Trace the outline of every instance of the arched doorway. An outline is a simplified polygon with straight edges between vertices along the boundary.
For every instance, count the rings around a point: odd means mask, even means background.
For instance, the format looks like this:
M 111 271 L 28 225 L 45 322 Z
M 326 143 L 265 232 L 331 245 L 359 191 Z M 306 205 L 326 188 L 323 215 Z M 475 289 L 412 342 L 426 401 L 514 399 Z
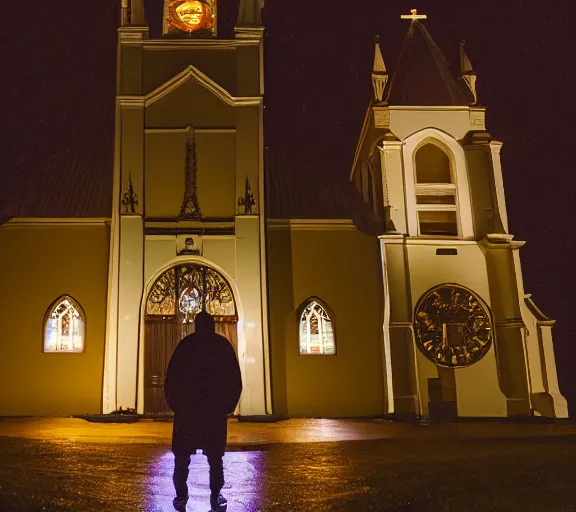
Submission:
M 164 384 L 166 369 L 175 347 L 183 337 L 194 332 L 194 319 L 199 311 L 206 311 L 214 316 L 216 321 L 216 331 L 228 339 L 237 353 L 238 349 L 237 332 L 238 315 L 234 295 L 228 282 L 219 272 L 208 266 L 200 264 L 182 264 L 169 269 L 157 278 L 152 287 L 146 300 L 144 328 L 145 351 L 144 356 L 144 411 L 146 415 L 159 416 L 171 414 L 164 398 Z

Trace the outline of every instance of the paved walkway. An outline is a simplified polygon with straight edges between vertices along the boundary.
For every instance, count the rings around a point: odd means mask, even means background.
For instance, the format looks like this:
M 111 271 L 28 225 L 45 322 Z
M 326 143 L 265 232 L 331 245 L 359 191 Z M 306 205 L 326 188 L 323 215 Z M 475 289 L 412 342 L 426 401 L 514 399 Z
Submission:
M 283 443 L 303 443 L 387 439 L 398 439 L 519 438 L 561 436 L 576 436 L 576 425 L 538 424 L 522 424 L 491 422 L 473 422 L 421 425 L 378 420 L 298 419 L 293 419 L 271 423 L 247 423 L 229 419 L 228 446 L 261 445 Z M 5 418 L 0 418 L 0 436 L 47 440 L 63 439 L 79 442 L 129 443 L 169 445 L 171 441 L 172 423 L 149 420 L 143 420 L 130 424 L 92 423 L 82 419 L 70 418 Z
M 295 419 L 272 424 L 239 423 L 230 419 L 229 447 L 224 460 L 226 484 L 223 492 L 229 500 L 229 512 L 484 512 L 488 511 L 509 512 L 574 512 L 576 500 L 576 442 L 576 425 L 527 425 L 487 422 L 420 425 L 366 420 Z M 134 424 L 100 424 L 72 418 L 0 419 L 0 512 L 54 511 L 79 512 L 173 512 L 173 456 L 169 449 L 171 424 L 144 420 Z M 189 481 L 190 501 L 186 512 L 207 512 L 210 492 L 206 457 L 200 455 L 192 458 Z M 319 442 L 317 441 L 365 440 L 361 442 Z

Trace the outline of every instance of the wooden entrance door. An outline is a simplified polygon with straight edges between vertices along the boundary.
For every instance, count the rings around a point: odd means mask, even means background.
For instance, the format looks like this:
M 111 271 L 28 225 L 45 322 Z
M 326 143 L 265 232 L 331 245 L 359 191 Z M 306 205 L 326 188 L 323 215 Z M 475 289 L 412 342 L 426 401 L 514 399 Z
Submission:
M 159 318 L 150 316 L 145 319 L 145 388 L 144 392 L 145 414 L 149 416 L 165 416 L 172 415 L 164 397 L 164 385 L 168 364 L 177 345 L 183 337 L 194 332 L 194 325 L 192 321 L 185 323 L 180 323 L 174 318 Z M 216 332 L 227 338 L 237 353 L 237 322 L 222 322 L 217 319 Z
M 175 318 L 168 319 L 162 318 L 147 317 L 145 323 L 145 388 L 144 392 L 145 414 L 159 416 L 172 414 L 164 397 L 164 385 L 167 367 L 174 350 L 180 340 L 178 326 Z
M 225 336 L 237 352 L 237 336 L 236 332 L 237 318 L 235 301 L 230 287 L 226 280 L 214 269 L 201 265 L 186 264 L 169 269 L 157 279 L 147 299 L 146 310 L 144 340 L 144 413 L 150 416 L 164 416 L 172 414 L 164 398 L 164 385 L 167 367 L 175 348 L 182 338 L 194 332 L 194 318 L 199 311 L 206 311 L 214 316 L 217 323 L 217 332 Z

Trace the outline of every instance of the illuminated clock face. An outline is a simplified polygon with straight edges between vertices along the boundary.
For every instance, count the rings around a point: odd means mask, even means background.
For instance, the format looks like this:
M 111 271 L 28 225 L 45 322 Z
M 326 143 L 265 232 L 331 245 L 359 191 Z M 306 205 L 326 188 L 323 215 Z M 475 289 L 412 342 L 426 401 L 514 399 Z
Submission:
M 214 9 L 214 4 L 215 0 L 169 0 L 168 9 L 168 18 L 167 20 L 172 28 L 178 31 L 186 32 L 190 33 L 209 30 L 213 31 L 215 22 Z
M 446 284 L 435 287 L 424 294 L 417 303 L 414 315 L 414 326 L 417 344 L 422 353 L 429 359 L 440 366 L 449 367 L 463 367 L 472 365 L 484 357 L 491 347 L 493 335 L 491 315 L 489 308 L 481 298 L 471 291 L 458 285 Z
M 198 1 L 192 1 L 181 4 L 176 8 L 176 12 L 180 20 L 184 23 L 193 27 L 198 26 L 201 22 L 204 15 L 205 9 L 202 3 Z

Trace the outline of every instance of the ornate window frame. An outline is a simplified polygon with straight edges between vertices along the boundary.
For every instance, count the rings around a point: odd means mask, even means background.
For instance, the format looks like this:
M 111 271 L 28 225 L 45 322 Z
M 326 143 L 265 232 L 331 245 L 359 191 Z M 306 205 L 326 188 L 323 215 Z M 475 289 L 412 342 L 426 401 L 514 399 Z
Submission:
M 336 325 L 334 312 L 323 300 L 315 296 L 314 296 L 304 300 L 297 310 L 296 315 L 298 335 L 298 355 L 303 356 L 335 356 L 338 354 L 337 347 Z M 303 352 L 301 349 L 301 337 L 303 316 L 306 310 L 311 304 L 316 304 L 321 308 L 328 318 L 331 325 L 332 335 L 334 347 L 334 353 L 321 353 Z
M 169 268 L 162 273 L 154 280 L 145 300 L 145 314 L 147 319 L 175 318 L 181 323 L 190 323 L 198 311 L 205 311 L 220 304 L 219 299 L 224 298 L 229 299 L 221 304 L 231 305 L 232 311 L 221 312 L 209 311 L 219 322 L 238 322 L 238 316 L 236 299 L 230 283 L 222 273 L 209 265 L 193 263 L 182 263 Z M 182 296 L 189 290 L 195 290 L 198 298 L 198 302 L 193 312 L 187 313 L 187 309 L 182 309 Z
M 42 353 L 49 354 L 77 354 L 84 353 L 86 349 L 86 340 L 87 324 L 86 313 L 78 301 L 68 294 L 63 294 L 52 302 L 47 309 L 44 315 L 42 326 Z M 46 332 L 49 320 L 54 312 L 64 301 L 68 301 L 77 312 L 82 322 L 82 346 L 81 350 L 48 350 L 46 344 Z
M 439 238 L 435 235 L 420 235 L 417 204 L 416 198 L 417 194 L 416 187 L 416 153 L 423 146 L 430 143 L 435 145 L 445 152 L 450 160 L 451 170 L 456 188 L 456 214 L 458 229 L 458 238 L 473 239 L 474 234 L 469 181 L 464 149 L 453 137 L 439 130 L 432 128 L 427 128 L 413 134 L 406 138 L 403 144 L 403 154 L 405 174 L 406 204 L 409 236 L 417 237 L 421 236 Z

